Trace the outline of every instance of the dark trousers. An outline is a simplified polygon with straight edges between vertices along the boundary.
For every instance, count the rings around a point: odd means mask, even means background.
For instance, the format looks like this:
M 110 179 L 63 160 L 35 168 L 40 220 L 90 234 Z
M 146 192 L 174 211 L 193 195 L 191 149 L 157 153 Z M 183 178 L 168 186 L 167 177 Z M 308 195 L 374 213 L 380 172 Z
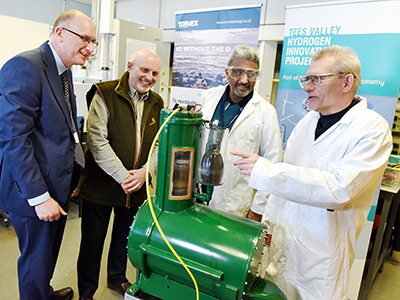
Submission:
M 55 267 L 61 244 L 67 217 L 62 215 L 59 220 L 52 222 L 41 221 L 36 217 L 28 217 L 13 213 L 9 213 L 10 219 L 17 235 L 21 254 L 18 260 L 18 273 L 20 300 L 45 300 L 52 299 L 53 295 L 53 289 L 50 285 L 50 280 L 52 279 Z
M 112 227 L 112 232 L 107 265 L 107 281 L 113 284 L 121 284 L 128 281 L 126 277 L 127 255 L 127 239 L 133 220 L 138 208 L 115 207 L 96 204 L 89 201 L 82 201 L 81 241 L 77 270 L 78 270 L 78 286 L 80 298 L 92 298 L 98 287 L 101 259 L 105 240 L 112 210 L 114 210 L 114 221 Z

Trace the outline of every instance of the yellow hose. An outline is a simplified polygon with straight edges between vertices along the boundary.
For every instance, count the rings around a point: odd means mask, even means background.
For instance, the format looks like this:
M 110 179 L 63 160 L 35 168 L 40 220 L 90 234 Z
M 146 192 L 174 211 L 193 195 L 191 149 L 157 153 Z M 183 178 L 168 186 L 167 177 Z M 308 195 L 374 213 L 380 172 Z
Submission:
M 199 300 L 199 292 L 198 285 L 193 275 L 186 265 L 174 249 L 167 239 L 161 228 L 154 211 L 151 199 L 149 184 L 149 173 L 150 161 L 152 153 L 153 153 L 156 142 L 157 141 L 162 130 L 170 119 L 171 119 L 174 114 L 180 110 L 180 107 L 172 112 L 170 116 L 166 119 L 158 131 L 154 139 L 150 149 L 146 171 L 146 188 L 147 196 L 151 213 L 154 221 L 159 231 L 165 242 L 171 251 L 183 266 L 191 278 L 194 284 L 196 292 L 196 299 Z

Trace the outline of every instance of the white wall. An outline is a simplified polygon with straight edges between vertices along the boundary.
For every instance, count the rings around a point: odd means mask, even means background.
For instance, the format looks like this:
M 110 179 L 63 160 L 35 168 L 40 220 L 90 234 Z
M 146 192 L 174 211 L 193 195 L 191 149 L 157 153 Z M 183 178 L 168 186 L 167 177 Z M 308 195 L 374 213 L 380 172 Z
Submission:
M 262 73 L 262 77 L 255 88 L 258 93 L 266 99 L 271 102 L 272 87 L 273 84 L 277 42 L 283 41 L 284 35 L 284 28 L 286 13 L 285 7 L 288 5 L 298 5 L 308 3 L 326 2 L 318 0 L 249 0 L 244 3 L 242 0 L 206 0 L 198 1 L 176 0 L 126 0 L 120 1 L 116 0 L 115 5 L 115 17 L 164 29 L 163 42 L 166 44 L 174 43 L 175 37 L 175 12 L 237 6 L 257 5 L 262 4 L 260 23 L 260 29 L 259 38 L 260 44 L 259 51 L 262 61 L 261 69 Z M 164 56 L 160 59 L 164 62 L 168 59 L 168 65 L 170 65 L 168 56 Z
M 181 11 L 236 6 L 257 5 L 262 4 L 262 10 L 260 22 L 262 36 L 259 40 L 278 41 L 283 41 L 283 28 L 285 21 L 286 12 L 284 8 L 288 5 L 297 5 L 309 3 L 327 2 L 322 0 L 249 0 L 245 2 L 241 0 L 206 0 L 198 1 L 176 0 L 126 0 L 120 1 L 116 0 L 115 13 L 116 18 L 128 19 L 134 22 L 143 23 L 152 26 L 164 29 L 164 42 L 174 42 L 174 37 L 173 33 L 175 29 L 175 11 Z M 332 0 L 329 2 L 341 1 L 343 0 Z
M 115 17 L 118 19 L 125 19 L 134 22 L 138 23 L 142 23 L 153 27 L 162 28 L 164 27 L 160 27 L 160 9 L 162 0 L 151 0 L 141 1 L 129 0 L 127 1 L 122 1 L 116 2 L 115 7 Z
M 275 55 L 274 50 L 278 41 L 282 41 L 284 37 L 284 28 L 286 12 L 284 6 L 291 5 L 297 5 L 309 3 L 327 2 L 319 0 L 249 0 L 245 3 L 241 0 L 206 0 L 198 1 L 176 0 L 115 0 L 115 10 L 114 14 L 116 19 L 126 19 L 133 22 L 140 23 L 153 27 L 162 28 L 164 32 L 163 37 L 164 46 L 162 59 L 163 63 L 163 69 L 165 81 L 164 86 L 169 84 L 169 76 L 167 68 L 171 66 L 168 48 L 175 38 L 175 12 L 182 11 L 224 7 L 255 5 L 262 4 L 259 40 L 261 46 L 259 51 L 263 62 L 262 67 L 262 84 L 256 85 L 256 90 L 265 98 L 269 100 L 271 95 L 271 91 L 275 61 Z M 56 16 L 65 9 L 78 9 L 91 17 L 91 9 L 90 0 L 16 0 L 8 1 L 2 0 L 0 14 L 23 19 L 45 23 L 52 25 Z M 342 0 L 332 0 L 329 2 L 340 1 Z
M 91 5 L 84 4 L 78 1 L 68 0 L 0 0 L 0 15 L 3 15 L 33 21 L 49 24 L 51 27 L 59 14 L 65 10 L 70 9 L 76 9 L 81 11 L 87 15 L 91 17 Z
M 0 30 L 0 41 L 13 41 L 11 42 L 7 42 L 7 47 L 0 47 L 0 69 L 4 63 L 14 56 L 15 54 L 38 47 L 49 38 L 49 25 L 44 23 L 35 22 L 7 16 L 0 15 L 0 28 L 7 28 L 7 30 Z

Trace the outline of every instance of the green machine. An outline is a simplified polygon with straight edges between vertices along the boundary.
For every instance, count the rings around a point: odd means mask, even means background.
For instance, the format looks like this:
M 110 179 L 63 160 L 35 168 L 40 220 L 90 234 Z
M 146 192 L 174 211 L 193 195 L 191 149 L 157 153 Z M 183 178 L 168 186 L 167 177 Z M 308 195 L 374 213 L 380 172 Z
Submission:
M 203 121 L 201 112 L 185 111 L 174 111 L 165 108 L 161 113 L 161 122 L 169 119 L 160 133 L 159 144 L 156 193 L 141 206 L 132 224 L 128 240 L 128 257 L 133 266 L 137 269 L 136 282 L 130 287 L 125 295 L 125 299 L 202 300 L 223 299 L 227 300 L 244 299 L 260 300 L 264 299 L 281 300 L 286 298 L 276 285 L 260 277 L 259 273 L 266 237 L 266 231 L 263 224 L 213 209 L 199 202 L 209 201 L 213 186 L 221 184 L 223 163 L 219 153 L 220 135 L 209 135 L 204 158 L 201 154 L 206 125 Z M 196 191 L 198 181 L 207 184 L 207 193 L 199 195 Z

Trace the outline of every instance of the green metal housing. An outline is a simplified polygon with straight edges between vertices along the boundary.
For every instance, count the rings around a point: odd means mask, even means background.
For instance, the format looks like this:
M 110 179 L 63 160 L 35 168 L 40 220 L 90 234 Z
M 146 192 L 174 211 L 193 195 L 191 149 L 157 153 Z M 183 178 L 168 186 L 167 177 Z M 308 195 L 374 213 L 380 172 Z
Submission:
M 164 234 L 169 242 L 193 274 L 199 288 L 201 300 L 216 299 L 232 300 L 237 299 L 286 299 L 277 286 L 266 280 L 259 278 L 260 262 L 264 247 L 266 233 L 261 223 L 219 211 L 197 203 L 194 196 L 196 176 L 199 165 L 203 122 L 201 113 L 178 112 L 169 121 L 160 135 L 156 194 L 151 197 L 155 214 Z M 128 258 L 137 270 L 136 282 L 127 293 L 133 295 L 140 291 L 164 299 L 196 299 L 194 283 L 188 273 L 170 250 L 155 225 L 147 200 L 140 208 L 133 222 L 128 239 Z M 172 110 L 163 110 L 161 114 L 162 123 L 171 114 Z M 182 182 L 182 178 L 189 178 L 188 182 Z

